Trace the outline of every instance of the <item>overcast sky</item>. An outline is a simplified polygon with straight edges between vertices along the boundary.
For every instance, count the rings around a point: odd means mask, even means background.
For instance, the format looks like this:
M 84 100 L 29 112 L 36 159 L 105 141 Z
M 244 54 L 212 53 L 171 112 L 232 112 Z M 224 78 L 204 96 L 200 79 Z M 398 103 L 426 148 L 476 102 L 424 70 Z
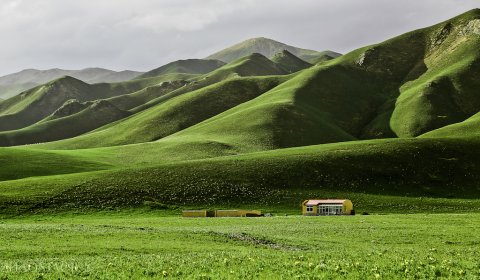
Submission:
M 319 50 L 332 50 L 344 53 L 362 46 L 382 41 L 410 30 L 431 25 L 480 6 L 480 0 L 284 0 L 94 0 L 0 0 L 0 75 L 14 72 L 27 68 L 47 69 L 52 68 L 79 69 L 93 66 L 114 69 L 148 70 L 177 59 L 202 58 L 216 51 L 248 38 L 263 36 L 295 46 Z

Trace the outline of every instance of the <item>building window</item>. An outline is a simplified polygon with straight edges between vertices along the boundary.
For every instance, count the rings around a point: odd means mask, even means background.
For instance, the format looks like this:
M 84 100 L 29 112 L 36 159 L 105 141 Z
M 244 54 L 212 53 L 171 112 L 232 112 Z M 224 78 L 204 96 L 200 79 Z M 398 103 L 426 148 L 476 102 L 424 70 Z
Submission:
M 342 205 L 319 205 L 317 210 L 318 214 L 323 215 L 341 215 L 342 213 Z
M 313 212 L 313 206 L 307 206 L 306 208 L 306 212 Z

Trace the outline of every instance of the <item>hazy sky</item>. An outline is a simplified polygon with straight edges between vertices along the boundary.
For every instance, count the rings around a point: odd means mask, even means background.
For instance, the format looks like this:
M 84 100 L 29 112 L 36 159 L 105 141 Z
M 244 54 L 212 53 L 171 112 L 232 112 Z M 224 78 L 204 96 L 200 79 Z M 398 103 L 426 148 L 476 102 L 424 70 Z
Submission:
M 365 45 L 375 43 L 416 28 L 428 26 L 480 6 L 480 0 L 284 0 L 82 0 L 0 0 L 0 75 L 18 71 L 27 68 L 47 69 L 56 68 L 77 69 L 96 66 L 119 70 L 127 69 L 138 70 L 148 70 L 177 59 L 202 58 L 216 51 L 248 38 L 263 36 L 296 46 L 319 50 L 328 49 L 344 53 Z

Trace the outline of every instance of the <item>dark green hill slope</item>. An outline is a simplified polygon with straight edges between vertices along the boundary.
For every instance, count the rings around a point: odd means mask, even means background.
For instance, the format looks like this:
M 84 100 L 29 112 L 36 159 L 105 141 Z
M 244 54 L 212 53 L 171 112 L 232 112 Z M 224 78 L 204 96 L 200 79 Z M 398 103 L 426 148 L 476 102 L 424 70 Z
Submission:
M 313 65 L 300 59 L 292 54 L 286 50 L 283 50 L 283 51 L 276 54 L 271 58 L 271 60 L 281 67 L 281 68 L 290 73 L 296 72 L 310 67 Z
M 71 113 L 64 117 L 57 118 L 40 122 L 19 130 L 0 132 L 0 146 L 8 146 L 48 142 L 77 136 L 107 124 L 129 116 L 131 113 L 119 109 L 106 100 L 100 100 L 87 103 L 80 103 L 76 109 L 80 111 L 76 113 Z M 76 102 L 70 102 L 68 105 L 72 106 Z
M 192 59 L 188 59 L 186 60 L 180 60 L 172 62 L 160 67 L 153 70 L 147 72 L 137 77 L 138 78 L 145 78 L 158 76 L 167 74 L 176 73 L 199 74 L 205 74 L 214 70 L 226 64 L 222 61 L 216 60 Z
M 475 138 L 480 136 L 480 113 L 478 113 L 462 122 L 449 125 L 443 127 L 426 133 L 418 137 L 439 138 L 449 138 L 470 137 Z
M 209 59 L 217 59 L 228 63 L 254 53 L 259 53 L 269 58 L 283 50 L 286 50 L 298 57 L 308 62 L 308 61 L 324 54 L 328 54 L 332 56 L 339 56 L 339 54 L 330 51 L 320 52 L 312 50 L 303 49 L 295 47 L 276 41 L 266 38 L 260 37 L 246 40 L 211 55 L 206 58 Z

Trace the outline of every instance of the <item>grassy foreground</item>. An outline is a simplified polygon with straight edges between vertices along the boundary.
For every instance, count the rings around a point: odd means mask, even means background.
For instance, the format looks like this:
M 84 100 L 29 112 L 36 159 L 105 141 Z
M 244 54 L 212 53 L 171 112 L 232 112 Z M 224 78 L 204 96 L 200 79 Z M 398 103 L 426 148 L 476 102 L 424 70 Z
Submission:
M 4 220 L 0 221 L 0 279 L 138 279 L 161 278 L 196 279 L 333 279 L 338 278 L 361 279 L 428 279 L 439 278 L 477 279 L 480 274 L 480 253 L 477 249 L 479 244 L 476 230 L 480 225 L 480 214 L 441 214 L 383 215 L 332 217 L 279 216 L 260 218 L 218 218 L 192 219 L 164 215 L 169 212 L 135 212 L 100 212 L 84 215 L 31 216 Z

